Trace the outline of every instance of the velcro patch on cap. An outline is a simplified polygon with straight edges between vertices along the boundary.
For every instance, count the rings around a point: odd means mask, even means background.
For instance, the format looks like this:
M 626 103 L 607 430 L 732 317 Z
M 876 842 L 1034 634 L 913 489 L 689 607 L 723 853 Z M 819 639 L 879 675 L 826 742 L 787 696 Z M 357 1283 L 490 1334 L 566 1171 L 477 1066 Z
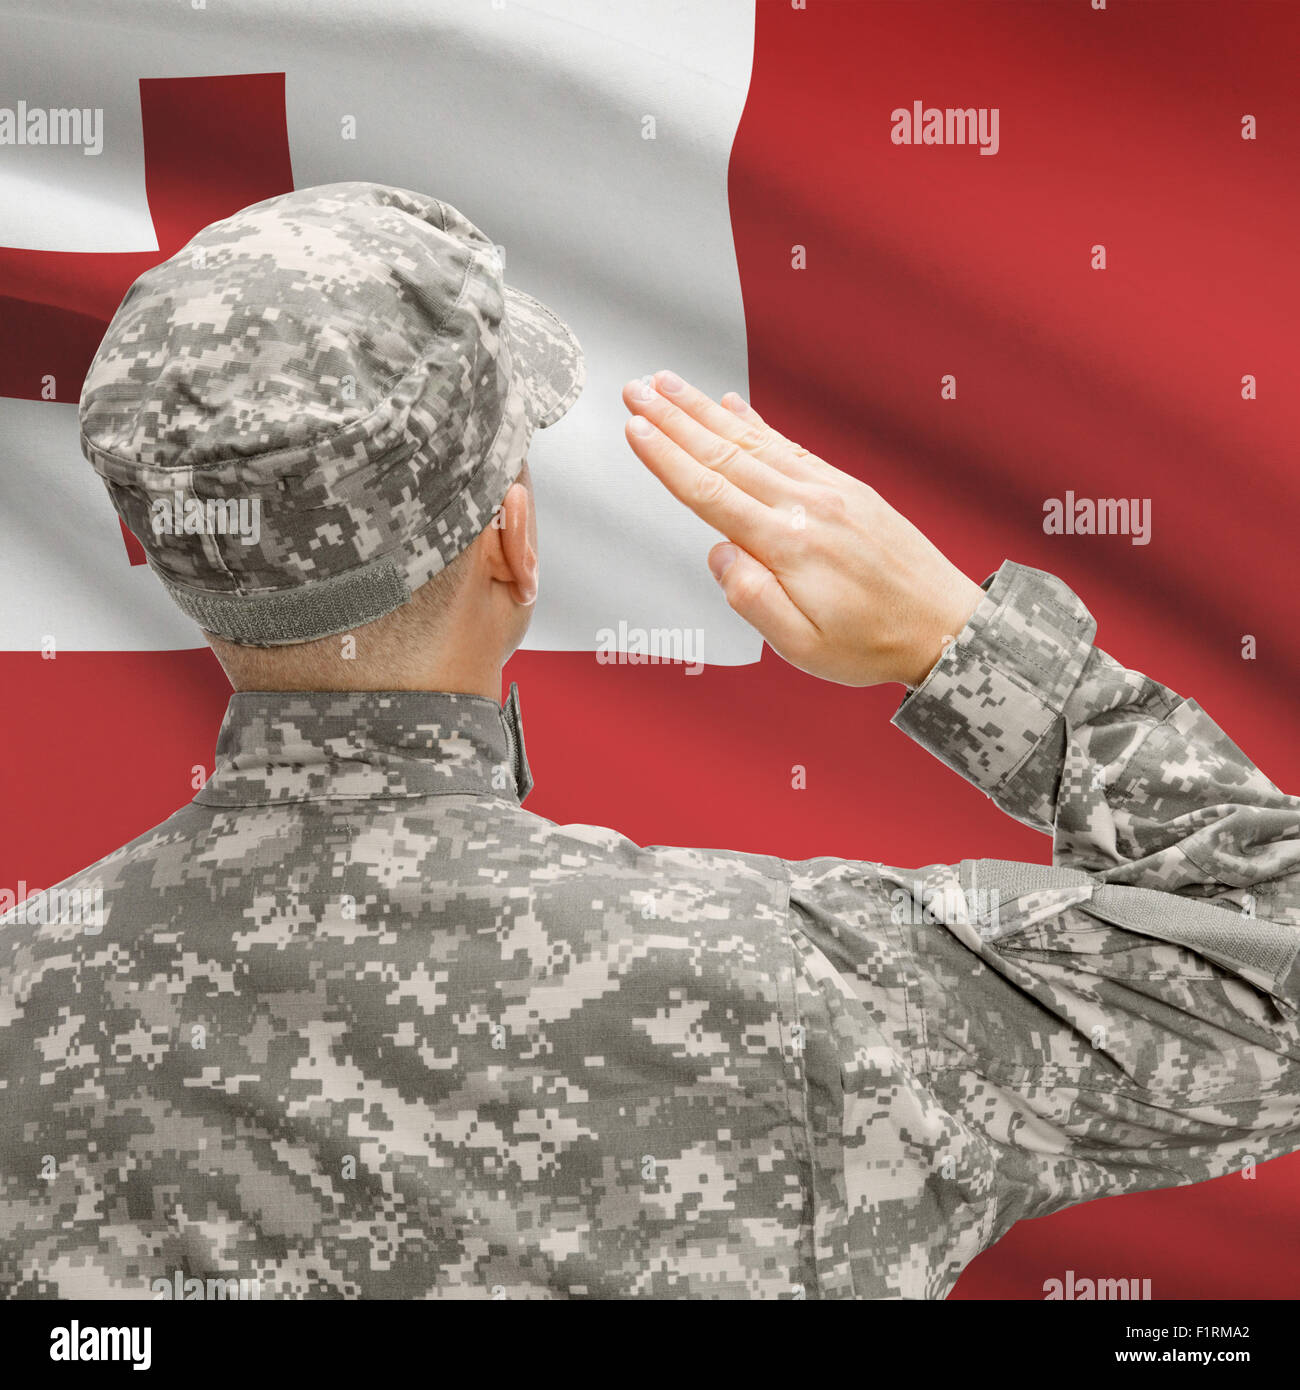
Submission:
M 287 589 L 258 594 L 221 594 L 181 586 L 159 574 L 173 599 L 201 628 L 235 643 L 264 646 L 307 641 L 343 632 L 389 613 L 409 600 L 412 592 L 391 558 L 384 556 L 345 574 Z

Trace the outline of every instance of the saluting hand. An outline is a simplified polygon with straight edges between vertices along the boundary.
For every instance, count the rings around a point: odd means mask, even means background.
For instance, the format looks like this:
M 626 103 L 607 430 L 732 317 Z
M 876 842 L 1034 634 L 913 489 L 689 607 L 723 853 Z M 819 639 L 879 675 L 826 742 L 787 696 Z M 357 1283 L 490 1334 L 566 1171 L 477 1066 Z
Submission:
M 782 436 L 733 392 L 716 402 L 667 370 L 649 380 L 628 382 L 622 396 L 632 414 L 625 431 L 634 453 L 674 496 L 728 538 L 709 551 L 709 564 L 731 607 L 751 624 L 784 659 L 815 676 L 856 687 L 892 681 L 918 685 L 942 653 L 946 639 L 958 634 L 984 595 L 982 589 L 955 567 L 920 531 L 868 486 Z

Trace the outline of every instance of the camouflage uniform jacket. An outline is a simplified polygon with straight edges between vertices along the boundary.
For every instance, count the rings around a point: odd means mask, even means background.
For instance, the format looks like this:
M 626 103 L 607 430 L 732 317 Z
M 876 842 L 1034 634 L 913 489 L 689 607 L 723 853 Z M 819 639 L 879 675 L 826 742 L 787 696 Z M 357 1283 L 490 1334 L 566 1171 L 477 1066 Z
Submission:
M 637 846 L 610 829 L 549 823 L 519 807 L 529 785 L 515 703 L 439 693 L 236 693 L 229 704 L 213 775 L 188 807 L 64 885 L 104 889 L 102 928 L 10 917 L 0 930 L 3 1124 L 0 1290 L 11 1296 L 151 1297 L 205 1278 L 255 1280 L 260 1297 L 944 1297 L 966 1264 L 1017 1221 L 1107 1194 L 1198 1181 L 1300 1146 L 1296 944 L 1300 927 L 1300 802 L 1279 792 L 1197 706 L 1095 649 L 1089 613 L 1058 579 L 1007 562 L 989 582 L 981 608 L 894 721 L 1012 815 L 1053 835 L 1055 868 L 973 861 L 909 870 L 830 858 L 799 862 L 739 853 Z

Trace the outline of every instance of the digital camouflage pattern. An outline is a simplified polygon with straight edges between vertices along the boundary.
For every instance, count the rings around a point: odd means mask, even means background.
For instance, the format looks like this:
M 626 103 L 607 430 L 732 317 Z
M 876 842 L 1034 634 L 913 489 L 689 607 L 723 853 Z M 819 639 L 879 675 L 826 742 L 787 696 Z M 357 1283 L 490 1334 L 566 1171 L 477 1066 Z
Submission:
M 636 846 L 610 829 L 549 823 L 519 807 L 528 783 L 517 705 L 446 693 L 234 694 L 221 730 L 216 771 L 187 808 L 64 885 L 104 889 L 103 928 L 6 920 L 0 990 L 3 1101 L 0 1287 L 7 1296 L 151 1297 L 194 1280 L 255 1279 L 261 1297 L 542 1298 L 590 1297 L 936 1298 L 1015 1221 L 1110 1193 L 1199 1181 L 1300 1146 L 1296 944 L 1300 918 L 1300 802 L 1276 790 L 1201 710 L 1094 648 L 1089 614 L 1058 579 L 1006 563 L 968 626 L 899 710 L 895 722 L 1018 817 L 1053 835 L 1057 868 L 973 861 L 908 870 L 870 863 Z
M 106 484 L 113 503 L 174 599 L 202 628 L 235 641 L 269 646 L 342 632 L 396 608 L 481 533 L 523 464 L 532 430 L 558 421 L 583 389 L 583 357 L 572 331 L 538 301 L 504 284 L 500 257 L 492 242 L 457 210 L 426 195 L 369 183 L 340 183 L 290 192 L 253 205 L 203 229 L 181 250 L 137 278 L 114 316 L 85 379 L 80 403 L 81 449 Z

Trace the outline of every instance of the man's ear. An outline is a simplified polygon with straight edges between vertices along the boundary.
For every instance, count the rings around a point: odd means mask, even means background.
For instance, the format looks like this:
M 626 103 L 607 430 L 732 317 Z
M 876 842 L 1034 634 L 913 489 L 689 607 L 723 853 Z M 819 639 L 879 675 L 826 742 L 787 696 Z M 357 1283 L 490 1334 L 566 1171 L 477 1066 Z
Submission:
M 507 584 L 516 603 L 527 607 L 535 602 L 538 589 L 538 566 L 536 549 L 532 540 L 532 499 L 529 490 L 517 481 L 509 489 L 485 536 L 488 550 L 487 563 L 491 577 L 498 582 Z

